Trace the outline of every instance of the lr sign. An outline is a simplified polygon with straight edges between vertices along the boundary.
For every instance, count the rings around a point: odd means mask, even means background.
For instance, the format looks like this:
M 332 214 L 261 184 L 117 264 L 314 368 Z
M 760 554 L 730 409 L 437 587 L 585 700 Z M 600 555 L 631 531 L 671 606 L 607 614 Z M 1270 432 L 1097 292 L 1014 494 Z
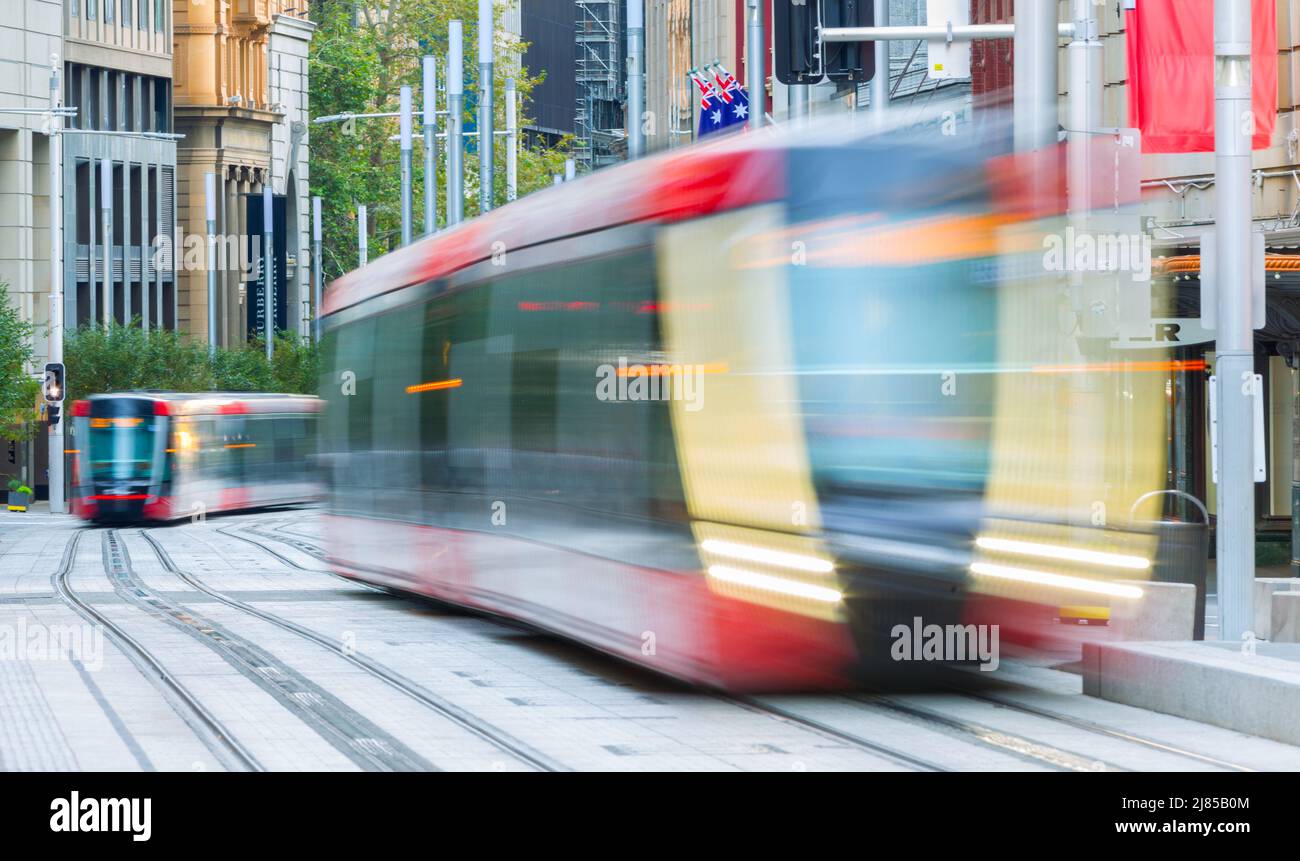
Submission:
M 1151 320 L 1151 336 L 1125 339 L 1110 342 L 1110 347 L 1121 349 L 1151 349 L 1214 342 L 1215 332 L 1204 327 L 1200 318 L 1164 318 Z

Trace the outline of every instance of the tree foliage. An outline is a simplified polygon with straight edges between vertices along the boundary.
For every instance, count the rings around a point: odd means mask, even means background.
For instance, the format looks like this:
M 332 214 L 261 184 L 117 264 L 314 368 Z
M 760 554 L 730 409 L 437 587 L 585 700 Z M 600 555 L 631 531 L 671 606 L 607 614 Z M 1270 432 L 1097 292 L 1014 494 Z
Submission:
M 64 345 L 69 400 L 97 393 L 152 389 L 187 392 L 214 391 L 266 391 L 286 393 L 315 393 L 318 384 L 319 350 L 315 343 L 284 332 L 277 335 L 273 361 L 267 362 L 263 341 L 254 341 L 243 347 L 217 350 L 211 357 L 205 344 L 190 342 L 176 332 L 152 330 L 147 333 L 140 328 L 115 325 L 107 331 L 98 327 L 85 327 L 66 334 Z
M 7 440 L 28 440 L 35 434 L 34 408 L 41 384 L 27 372 L 33 357 L 32 336 L 35 328 L 23 319 L 10 302 L 7 283 L 0 281 L 0 434 Z
M 448 23 L 456 18 L 464 22 L 465 128 L 473 127 L 477 86 L 477 0 L 313 0 L 311 17 L 318 22 L 309 60 L 311 116 L 398 111 L 399 87 L 410 84 L 415 94 L 418 138 L 422 56 L 429 52 L 437 58 L 441 88 L 437 107 L 444 111 Z M 311 126 L 311 194 L 323 197 L 323 264 L 325 276 L 330 281 L 356 266 L 358 248 L 355 214 L 358 203 L 368 206 L 369 250 L 372 258 L 400 244 L 400 144 L 388 139 L 398 131 L 397 120 L 379 119 Z M 527 123 L 528 96 L 544 76 L 517 65 L 526 45 L 498 27 L 495 35 L 494 96 L 495 128 L 505 129 L 505 80 L 515 78 L 521 130 Z M 563 172 L 569 139 L 552 149 L 525 146 L 522 133 L 517 162 L 519 196 L 551 184 L 553 175 Z M 478 214 L 479 162 L 474 137 L 465 139 L 465 217 Z M 424 162 L 417 141 L 413 162 L 413 216 L 418 234 L 423 223 Z M 494 150 L 496 205 L 505 204 L 505 148 L 499 140 Z M 440 143 L 437 164 L 439 225 L 445 224 L 445 143 Z M 497 0 L 495 17 L 498 21 L 515 0 Z

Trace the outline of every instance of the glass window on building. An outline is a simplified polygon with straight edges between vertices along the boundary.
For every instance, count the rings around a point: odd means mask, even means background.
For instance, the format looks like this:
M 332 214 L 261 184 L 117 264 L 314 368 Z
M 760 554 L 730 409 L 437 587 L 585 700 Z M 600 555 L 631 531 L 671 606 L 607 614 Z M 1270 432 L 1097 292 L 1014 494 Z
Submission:
M 164 14 L 165 16 L 164 3 L 160 0 L 155 0 L 154 5 L 155 14 L 154 19 L 156 32 L 163 32 L 164 28 Z
M 104 0 L 104 23 L 109 24 L 114 23 L 115 17 L 115 10 L 116 0 Z

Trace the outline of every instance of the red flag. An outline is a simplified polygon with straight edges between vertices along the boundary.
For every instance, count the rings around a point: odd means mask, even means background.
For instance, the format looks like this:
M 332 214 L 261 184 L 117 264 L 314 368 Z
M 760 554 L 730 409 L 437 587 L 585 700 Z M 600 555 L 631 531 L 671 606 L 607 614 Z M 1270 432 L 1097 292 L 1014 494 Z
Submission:
M 1126 12 L 1127 54 L 1129 81 L 1129 123 L 1142 131 L 1142 151 L 1156 153 L 1214 151 L 1214 0 L 1137 0 L 1136 9 Z M 1275 125 L 1278 93 L 1276 0 L 1252 0 L 1252 106 L 1255 123 L 1253 149 L 1268 148 Z

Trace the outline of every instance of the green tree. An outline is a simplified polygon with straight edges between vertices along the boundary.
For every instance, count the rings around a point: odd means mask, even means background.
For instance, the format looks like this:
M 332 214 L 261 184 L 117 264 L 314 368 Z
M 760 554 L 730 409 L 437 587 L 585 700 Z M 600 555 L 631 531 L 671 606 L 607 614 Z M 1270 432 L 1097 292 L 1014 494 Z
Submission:
M 312 5 L 313 19 L 319 22 L 312 41 L 309 66 L 312 116 L 397 111 L 400 86 L 409 85 L 415 89 L 418 133 L 422 55 L 430 53 L 438 58 L 440 79 L 446 67 L 448 22 L 456 18 L 464 23 L 465 69 L 465 123 L 472 124 L 477 84 L 477 0 L 315 0 Z M 397 131 L 397 121 L 363 120 L 312 127 L 312 194 L 323 197 L 323 270 L 329 281 L 356 267 L 358 248 L 355 217 L 356 204 L 367 204 L 370 254 L 373 258 L 400 244 L 400 143 L 388 139 Z M 519 127 L 526 125 L 528 96 L 545 75 L 512 66 L 511 56 L 521 56 L 527 44 L 497 28 L 493 89 L 496 128 L 504 129 L 506 79 L 514 77 L 519 97 Z M 556 148 L 525 147 L 522 134 L 518 155 L 518 195 L 550 185 L 554 174 L 562 173 L 570 141 L 566 138 Z M 468 138 L 465 159 L 465 216 L 478 214 L 478 147 Z M 413 164 L 413 214 L 417 227 L 423 223 L 423 161 L 417 147 Z M 498 177 L 505 177 L 505 146 L 494 147 L 494 164 Z M 445 160 L 440 146 L 437 186 L 441 193 L 446 187 Z M 495 185 L 496 204 L 505 204 L 504 181 Z M 500 0 L 496 6 L 496 21 L 511 6 L 511 0 Z M 439 224 L 445 223 L 445 198 L 439 193 Z M 445 110 L 445 96 L 439 95 L 439 110 Z
M 150 389 L 185 392 L 216 391 L 266 391 L 288 393 L 314 393 L 318 382 L 319 348 L 312 342 L 287 333 L 278 334 L 273 362 L 266 361 L 263 343 L 257 340 L 236 348 L 216 350 L 212 357 L 204 344 L 190 342 L 176 332 L 152 330 L 147 333 L 140 328 L 115 325 L 107 330 L 97 327 L 85 327 L 66 334 L 64 347 L 69 399 L 78 399 L 97 393 Z
M 0 281 L 0 434 L 7 440 L 28 440 L 35 435 L 37 424 L 34 420 L 35 401 L 41 384 L 31 377 L 28 370 L 33 359 L 32 336 L 35 328 L 23 319 L 10 302 L 7 283 Z

